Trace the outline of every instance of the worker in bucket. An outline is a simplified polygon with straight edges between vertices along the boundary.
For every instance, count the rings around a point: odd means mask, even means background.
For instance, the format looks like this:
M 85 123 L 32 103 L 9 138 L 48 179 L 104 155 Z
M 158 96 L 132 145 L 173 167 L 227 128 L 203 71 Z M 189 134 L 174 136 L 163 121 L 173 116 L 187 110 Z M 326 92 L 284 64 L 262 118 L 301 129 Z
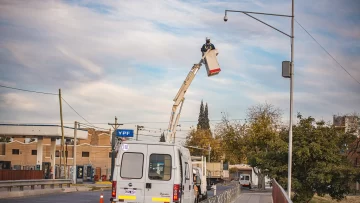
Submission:
M 203 45 L 201 49 L 202 55 L 203 57 L 204 55 L 209 49 L 211 50 L 215 49 L 215 46 L 210 42 L 210 38 L 208 37 L 206 37 L 206 43 L 204 44 Z M 204 63 L 205 65 L 206 62 L 204 58 L 202 61 L 202 63 Z
M 215 46 L 210 42 L 210 38 L 206 37 L 206 43 L 204 44 L 203 45 L 201 49 L 202 54 L 204 55 L 206 52 L 207 51 L 210 49 L 211 50 L 215 49 Z

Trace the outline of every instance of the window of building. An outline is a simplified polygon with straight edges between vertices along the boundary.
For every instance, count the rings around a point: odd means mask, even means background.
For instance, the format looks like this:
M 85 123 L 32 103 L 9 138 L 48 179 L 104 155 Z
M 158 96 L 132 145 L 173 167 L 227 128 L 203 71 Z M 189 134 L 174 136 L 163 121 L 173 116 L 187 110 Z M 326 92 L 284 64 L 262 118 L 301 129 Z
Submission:
M 89 152 L 82 152 L 82 157 L 89 157 Z
M 19 154 L 19 149 L 12 149 L 12 154 L 14 154 L 19 155 L 20 153 Z
M 171 179 L 172 164 L 172 160 L 170 155 L 166 154 L 152 154 L 150 155 L 149 166 L 149 179 L 167 181 Z
M 55 153 L 55 157 L 60 157 L 60 153 L 59 150 L 56 150 Z
M 109 158 L 113 157 L 112 156 L 112 152 L 109 152 Z
M 37 150 L 32 150 L 31 154 L 33 155 L 37 155 Z
M 139 153 L 125 152 L 122 157 L 121 164 L 120 176 L 123 178 L 137 179 L 141 179 L 143 176 L 143 169 L 144 155 L 141 153 Z

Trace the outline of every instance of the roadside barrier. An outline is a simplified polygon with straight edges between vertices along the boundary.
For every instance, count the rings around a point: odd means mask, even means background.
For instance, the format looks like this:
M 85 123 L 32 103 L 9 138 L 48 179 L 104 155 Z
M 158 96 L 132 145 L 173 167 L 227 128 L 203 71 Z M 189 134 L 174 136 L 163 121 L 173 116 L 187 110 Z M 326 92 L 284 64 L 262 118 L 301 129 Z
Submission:
M 220 194 L 204 200 L 199 203 L 231 203 L 237 199 L 241 193 L 241 187 L 239 184 L 235 184 L 237 185 L 233 187 L 232 188 L 227 190 Z

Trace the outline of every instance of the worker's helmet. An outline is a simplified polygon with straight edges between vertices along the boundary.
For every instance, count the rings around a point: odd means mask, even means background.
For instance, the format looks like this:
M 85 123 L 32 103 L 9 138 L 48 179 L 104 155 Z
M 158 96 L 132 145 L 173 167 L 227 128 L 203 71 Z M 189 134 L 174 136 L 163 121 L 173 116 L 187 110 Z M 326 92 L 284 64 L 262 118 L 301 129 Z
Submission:
M 206 37 L 206 43 L 210 43 L 210 38 L 208 37 Z

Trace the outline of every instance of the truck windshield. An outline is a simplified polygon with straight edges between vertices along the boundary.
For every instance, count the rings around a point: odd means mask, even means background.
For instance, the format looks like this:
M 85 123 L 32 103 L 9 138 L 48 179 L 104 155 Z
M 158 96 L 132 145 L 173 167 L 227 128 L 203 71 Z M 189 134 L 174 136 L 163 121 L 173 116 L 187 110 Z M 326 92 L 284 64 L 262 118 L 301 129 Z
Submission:
M 120 176 L 123 178 L 137 179 L 141 179 L 143 176 L 143 169 L 144 155 L 141 153 L 140 153 L 127 152 L 122 155 L 121 166 Z
M 240 180 L 250 180 L 250 177 L 248 176 L 242 176 L 241 175 Z

